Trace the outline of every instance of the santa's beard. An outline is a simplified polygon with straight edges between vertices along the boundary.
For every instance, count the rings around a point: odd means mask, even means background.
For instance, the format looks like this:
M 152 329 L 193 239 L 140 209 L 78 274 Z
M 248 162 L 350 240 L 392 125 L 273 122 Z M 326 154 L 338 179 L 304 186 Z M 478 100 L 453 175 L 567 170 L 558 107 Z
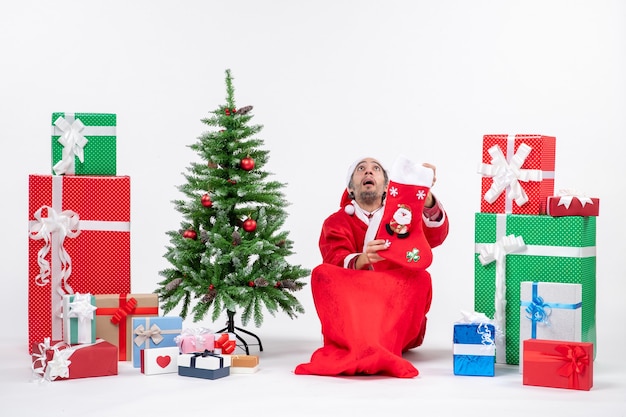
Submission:
M 359 195 L 360 199 L 359 200 L 362 204 L 369 205 L 381 202 L 382 200 L 382 195 L 378 193 L 375 191 L 362 191 Z

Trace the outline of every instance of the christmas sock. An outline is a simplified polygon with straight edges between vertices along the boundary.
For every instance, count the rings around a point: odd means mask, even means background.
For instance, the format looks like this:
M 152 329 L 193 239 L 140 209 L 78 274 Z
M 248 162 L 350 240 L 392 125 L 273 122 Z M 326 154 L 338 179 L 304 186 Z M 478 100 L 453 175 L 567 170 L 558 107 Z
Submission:
M 403 157 L 398 157 L 389 173 L 389 184 L 387 190 L 385 207 L 380 225 L 376 234 L 376 239 L 386 239 L 388 248 L 378 254 L 392 263 L 413 269 L 425 269 L 432 263 L 432 253 L 423 231 L 422 213 L 426 197 L 432 184 L 433 170 L 416 164 Z

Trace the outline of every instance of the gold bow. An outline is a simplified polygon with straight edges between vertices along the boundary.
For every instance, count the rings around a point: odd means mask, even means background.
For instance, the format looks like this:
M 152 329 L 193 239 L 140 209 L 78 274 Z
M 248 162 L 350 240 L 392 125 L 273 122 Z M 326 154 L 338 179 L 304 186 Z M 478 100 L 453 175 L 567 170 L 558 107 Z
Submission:
M 152 324 L 149 329 L 146 329 L 143 324 L 141 324 L 135 328 L 133 333 L 135 334 L 134 342 L 137 346 L 141 346 L 145 341 L 152 340 L 155 344 L 159 344 L 163 340 L 163 336 L 161 334 L 161 330 L 157 324 Z

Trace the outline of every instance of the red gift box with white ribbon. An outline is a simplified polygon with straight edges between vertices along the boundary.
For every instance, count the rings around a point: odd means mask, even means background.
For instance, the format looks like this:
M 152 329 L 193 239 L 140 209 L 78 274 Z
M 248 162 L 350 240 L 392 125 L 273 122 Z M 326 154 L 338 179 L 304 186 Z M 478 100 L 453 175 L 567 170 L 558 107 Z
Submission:
M 71 176 L 29 175 L 29 259 L 28 308 L 29 347 L 47 337 L 57 340 L 63 339 L 62 326 L 62 295 L 77 293 L 106 294 L 130 293 L 130 176 Z
M 598 198 L 588 197 L 582 193 L 574 190 L 559 190 L 558 195 L 548 197 L 546 206 L 547 208 L 547 214 L 553 217 L 576 216 L 599 216 L 599 206 L 600 202 Z
M 555 152 L 556 138 L 551 136 L 523 134 L 511 135 L 501 134 L 483 136 L 482 164 L 479 164 L 478 173 L 482 175 L 481 198 L 481 213 L 529 214 L 533 215 L 546 214 L 545 206 L 547 197 L 554 194 Z

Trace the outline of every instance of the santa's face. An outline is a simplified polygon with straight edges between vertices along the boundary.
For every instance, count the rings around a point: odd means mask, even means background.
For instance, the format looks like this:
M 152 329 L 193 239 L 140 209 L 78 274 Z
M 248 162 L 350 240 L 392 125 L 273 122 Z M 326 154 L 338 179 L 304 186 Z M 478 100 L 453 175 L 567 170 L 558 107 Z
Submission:
M 353 192 L 358 203 L 373 204 L 375 203 L 380 204 L 384 190 L 386 185 L 384 171 L 381 164 L 376 160 L 372 158 L 365 158 L 357 165 L 352 176 L 351 187 L 350 191 Z
M 402 225 L 407 225 L 411 223 L 412 218 L 412 214 L 410 210 L 406 208 L 401 207 L 396 210 L 396 211 L 393 216 L 393 218 L 397 224 Z

